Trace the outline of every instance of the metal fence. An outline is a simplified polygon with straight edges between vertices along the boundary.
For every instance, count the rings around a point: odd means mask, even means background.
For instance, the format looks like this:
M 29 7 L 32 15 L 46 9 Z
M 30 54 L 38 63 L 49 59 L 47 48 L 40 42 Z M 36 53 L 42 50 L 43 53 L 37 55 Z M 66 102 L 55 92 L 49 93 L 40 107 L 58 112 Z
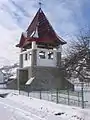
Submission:
M 82 100 L 82 96 L 81 92 L 78 92 L 66 90 L 58 90 L 44 91 L 38 90 L 40 91 L 34 91 L 30 92 L 20 91 L 20 94 L 26 95 L 32 97 L 41 99 L 51 101 L 57 103 L 59 103 L 73 106 L 77 106 L 82 107 L 82 101 L 84 105 L 84 108 L 88 106 L 88 103 L 87 105 L 88 101 L 84 100 L 83 102 Z

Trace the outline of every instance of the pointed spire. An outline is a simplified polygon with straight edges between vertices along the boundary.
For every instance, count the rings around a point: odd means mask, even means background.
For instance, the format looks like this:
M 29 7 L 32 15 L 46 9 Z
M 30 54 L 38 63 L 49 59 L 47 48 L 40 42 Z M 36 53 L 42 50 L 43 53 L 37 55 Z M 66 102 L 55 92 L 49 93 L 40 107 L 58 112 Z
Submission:
M 58 36 L 49 22 L 46 16 L 43 11 L 42 12 L 41 5 L 42 4 L 40 1 L 40 7 L 34 18 L 29 26 L 26 31 L 21 38 L 19 45 L 19 47 L 22 47 L 22 43 L 25 43 L 24 48 L 28 41 L 28 44 L 31 44 L 32 41 L 37 41 L 38 44 L 43 44 L 47 45 L 46 44 L 51 46 L 56 47 L 60 45 L 60 44 L 62 45 L 67 43 L 62 39 L 62 38 Z

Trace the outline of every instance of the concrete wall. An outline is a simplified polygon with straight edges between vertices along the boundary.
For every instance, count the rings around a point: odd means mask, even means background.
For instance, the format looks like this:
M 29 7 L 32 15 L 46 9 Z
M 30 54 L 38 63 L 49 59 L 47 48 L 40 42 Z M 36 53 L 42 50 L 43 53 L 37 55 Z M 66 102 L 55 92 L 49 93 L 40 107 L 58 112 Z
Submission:
M 24 85 L 22 84 L 26 85 L 25 84 L 28 80 L 28 69 L 24 70 L 24 69 L 20 70 L 19 71 L 19 79 L 20 85 Z
M 57 62 L 56 64 L 59 68 L 61 65 L 61 52 L 57 52 Z
M 73 85 L 69 83 L 69 82 L 64 79 L 63 74 L 63 72 L 59 69 L 61 68 L 46 67 L 38 67 L 35 66 L 27 68 L 28 72 L 28 73 L 27 75 L 25 72 L 19 73 L 24 75 L 22 75 L 20 75 L 20 86 L 22 82 L 23 84 L 24 82 L 23 86 L 25 86 L 25 82 L 27 81 L 27 77 L 25 77 L 26 76 L 28 75 L 28 79 L 33 78 L 31 77 L 35 77 L 35 78 L 32 82 L 29 87 L 30 90 L 38 90 L 42 89 L 43 90 L 55 89 L 59 88 L 57 89 L 62 89 L 69 88 L 67 87 L 73 88 Z M 24 78 L 22 77 L 24 76 Z
M 8 89 L 12 89 L 17 90 L 17 80 L 13 80 L 9 81 L 6 85 L 7 90 Z

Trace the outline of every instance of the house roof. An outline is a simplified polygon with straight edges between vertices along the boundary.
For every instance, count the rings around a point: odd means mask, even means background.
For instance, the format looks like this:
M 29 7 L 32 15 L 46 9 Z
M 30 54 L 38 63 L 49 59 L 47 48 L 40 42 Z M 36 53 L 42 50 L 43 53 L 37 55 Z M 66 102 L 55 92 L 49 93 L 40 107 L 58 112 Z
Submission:
M 19 47 L 24 47 L 28 45 L 29 43 L 30 45 L 32 41 L 36 41 L 38 45 L 39 44 L 49 44 L 53 46 L 57 46 L 61 44 L 62 45 L 67 43 L 60 37 L 59 37 L 53 29 L 51 25 L 45 15 L 41 8 L 40 8 L 36 14 L 34 18 L 28 28 L 25 33 L 22 33 L 20 41 L 18 45 L 16 46 Z

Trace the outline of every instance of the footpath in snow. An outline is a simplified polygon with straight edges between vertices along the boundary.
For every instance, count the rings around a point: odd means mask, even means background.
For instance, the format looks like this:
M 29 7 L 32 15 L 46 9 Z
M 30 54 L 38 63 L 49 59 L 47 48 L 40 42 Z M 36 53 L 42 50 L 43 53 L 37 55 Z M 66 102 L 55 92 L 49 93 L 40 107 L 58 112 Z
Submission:
M 4 98 L 0 98 L 0 119 L 3 120 L 90 120 L 90 110 L 88 109 L 83 109 L 85 110 L 76 107 L 72 107 L 64 105 L 54 103 L 43 100 L 41 100 L 29 97 L 24 96 L 14 92 L 15 93 L 9 93 L 9 95 L 8 96 Z

